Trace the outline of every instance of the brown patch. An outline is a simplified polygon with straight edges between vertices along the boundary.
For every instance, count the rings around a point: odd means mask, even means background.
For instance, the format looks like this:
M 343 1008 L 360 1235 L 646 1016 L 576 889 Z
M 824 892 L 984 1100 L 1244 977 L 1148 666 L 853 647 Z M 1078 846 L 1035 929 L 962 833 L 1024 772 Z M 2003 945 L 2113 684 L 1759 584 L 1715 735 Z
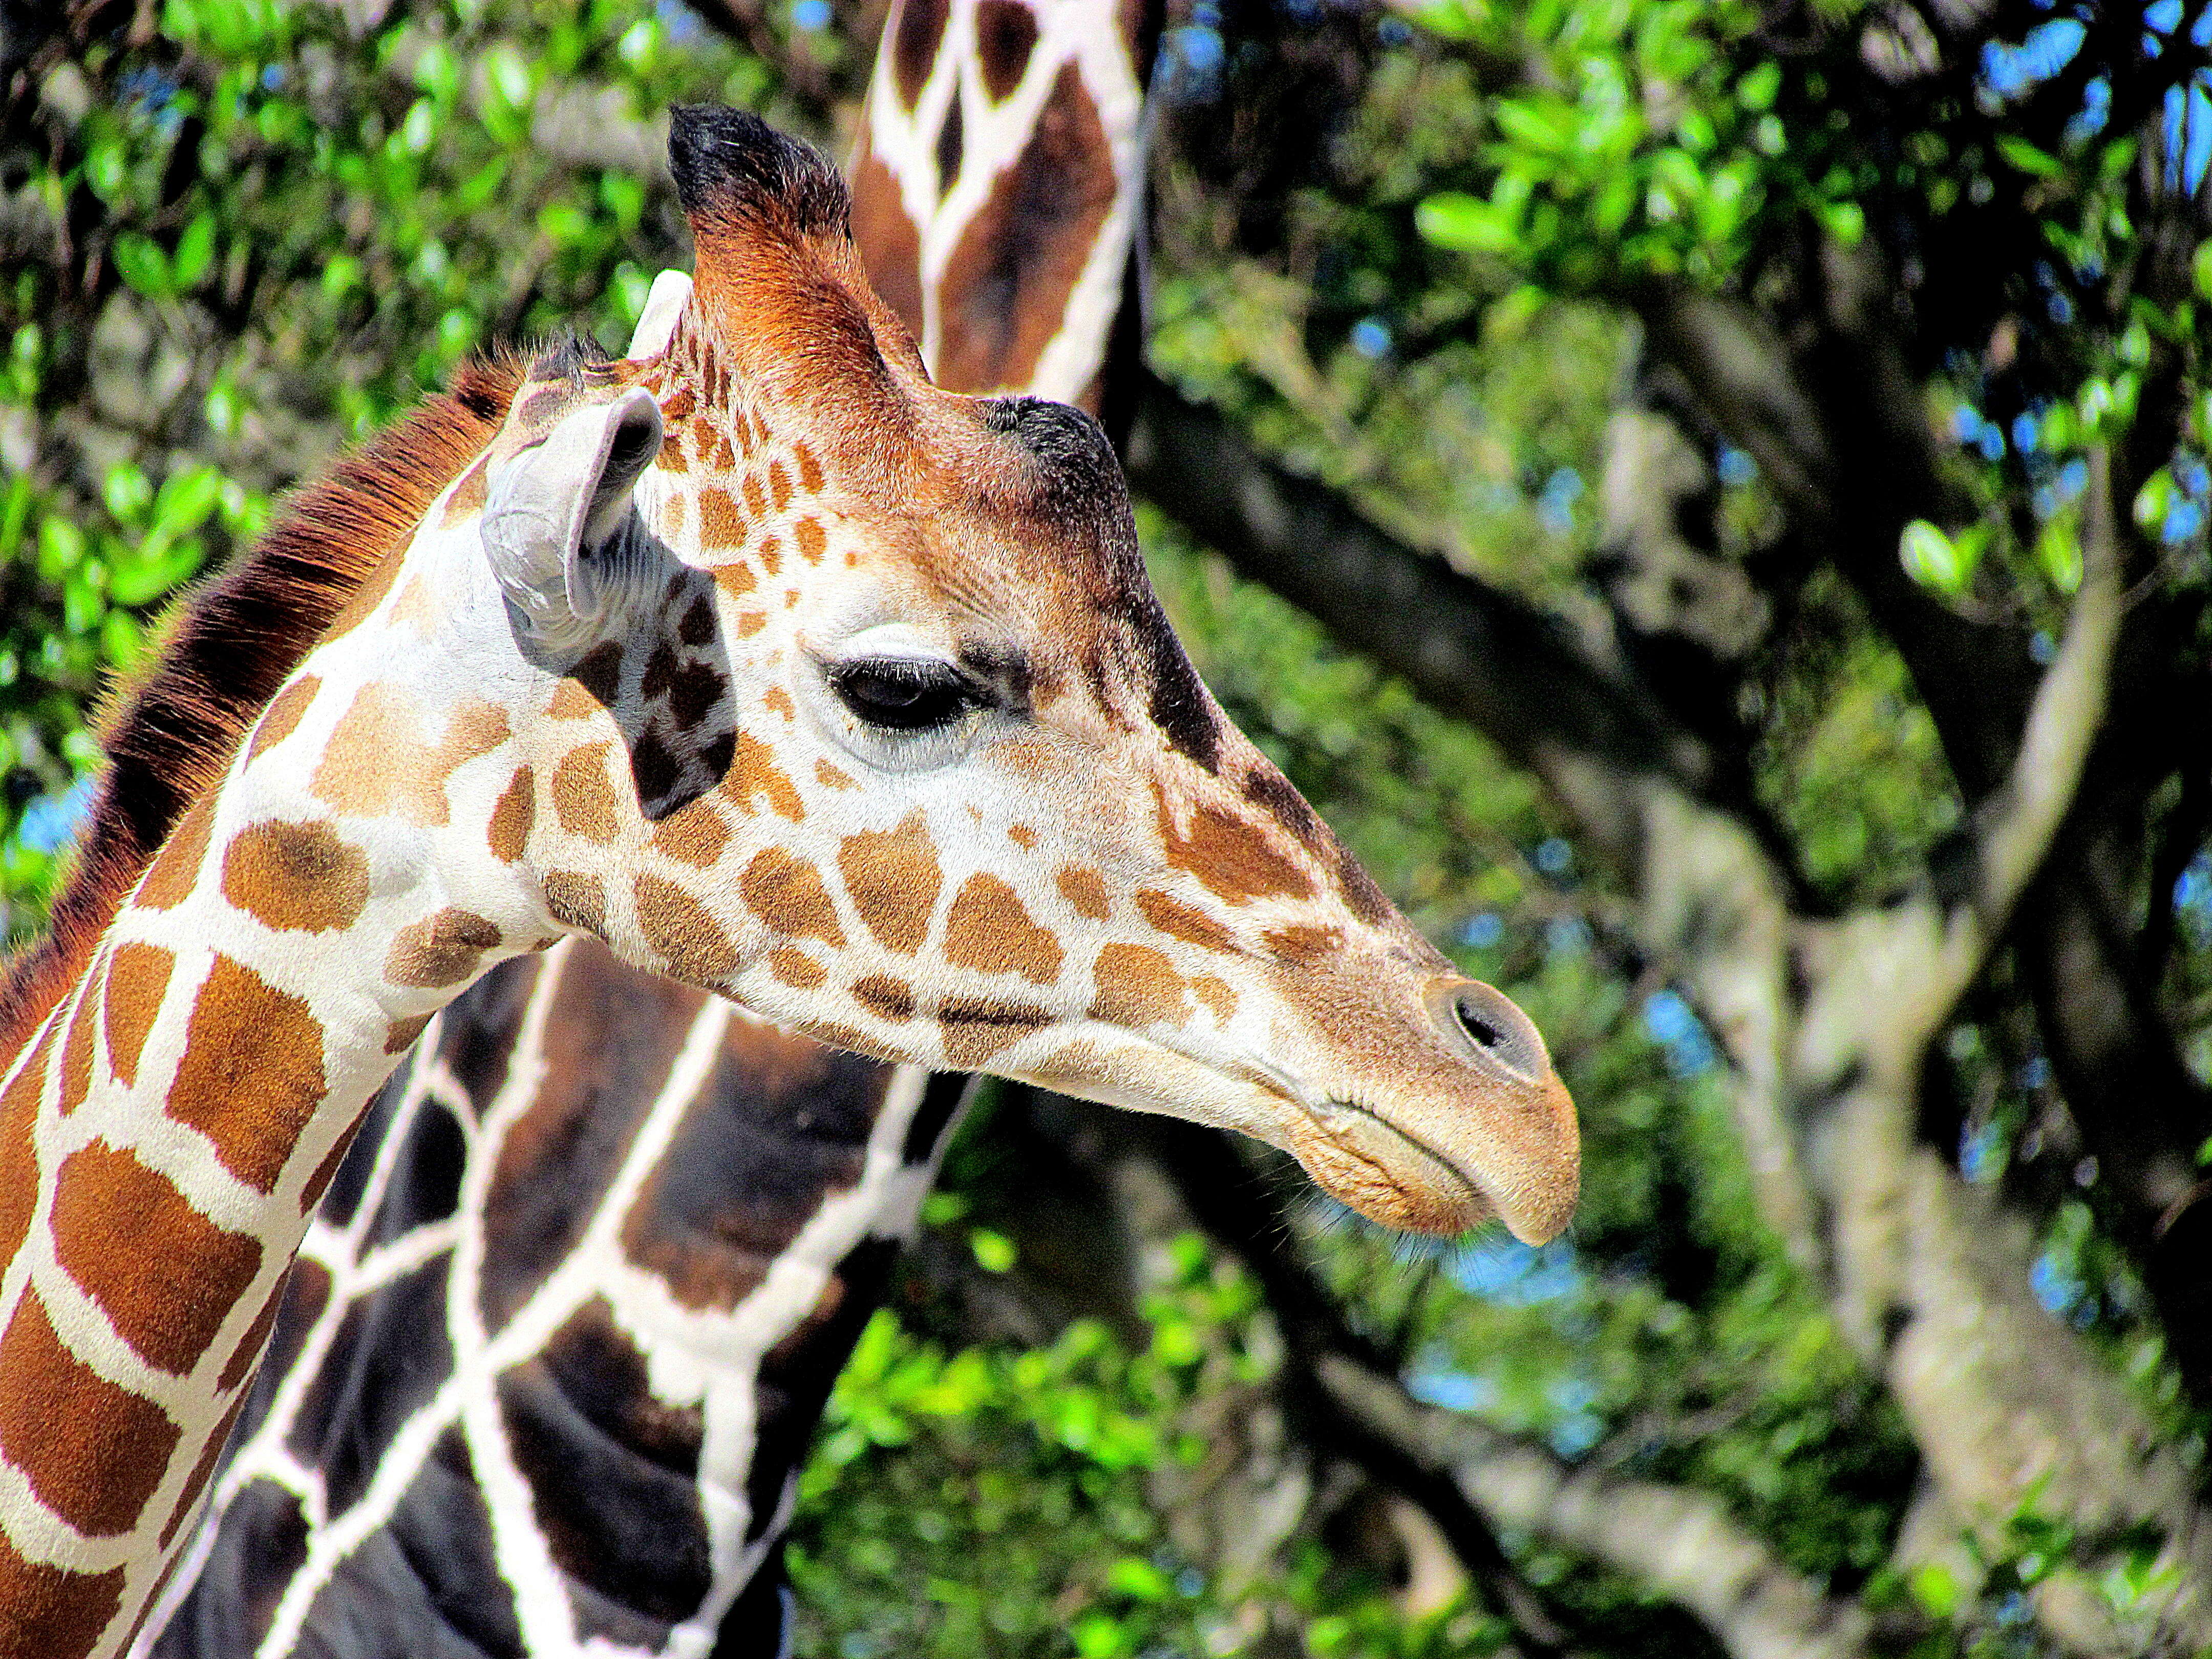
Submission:
M 158 1535 L 157 1547 L 166 1550 L 183 1522 L 187 1518 L 218 1462 L 246 1400 L 242 1394 L 232 1401 L 199 1455 Z M 173 1559 L 163 1568 L 163 1582 L 178 1564 Z M 152 1600 L 137 1616 L 142 1622 L 152 1609 Z M 268 1310 L 272 1312 L 277 1297 L 272 1296 Z M 157 1601 L 161 1592 L 157 1586 L 152 1598 Z M 283 1283 L 280 1279 L 276 1295 L 281 1296 Z
M 53 1028 L 49 1024 L 0 1097 L 0 1261 L 13 1258 L 24 1239 L 36 1206 L 40 1183 L 34 1137 Z
M 786 720 L 793 719 L 794 713 L 794 707 L 787 693 L 779 685 L 771 684 L 763 692 L 761 699 L 763 705 Z
M 1016 824 L 1010 827 L 1008 833 L 1009 838 L 1013 843 L 1025 850 L 1032 849 L 1036 845 L 1038 838 L 1036 831 L 1028 826 L 1021 824 Z
M 382 1051 L 388 1055 L 398 1055 L 410 1048 L 428 1024 L 432 1015 L 427 1014 L 396 1018 L 390 1023 Z
M 935 376 L 943 386 L 980 388 L 1029 384 L 1044 347 L 1057 331 L 1097 236 L 1113 210 L 1117 194 L 1109 143 L 1077 64 L 1063 67 L 1036 118 L 1030 141 L 1019 158 L 997 173 L 991 191 L 947 261 L 942 283 L 945 343 Z
M 1339 889 L 1357 918 L 1371 926 L 1384 926 L 1392 921 L 1395 914 L 1389 898 L 1347 849 L 1339 848 Z
M 902 100 L 909 111 L 915 106 L 933 68 L 947 19 L 946 0 L 902 0 L 890 42 L 893 74 Z
M 859 832 L 842 840 L 837 861 L 848 897 L 866 927 L 885 948 L 913 956 L 924 941 L 941 885 L 941 871 L 921 813 L 917 809 L 890 832 Z
M 957 1070 L 978 1070 L 994 1055 L 1035 1031 L 1054 1024 L 1053 1015 L 1042 1007 L 991 999 L 954 997 L 943 1001 L 937 1012 L 947 1064 Z
M 665 428 L 663 441 L 656 458 L 655 465 L 662 471 L 677 476 L 689 471 L 690 464 L 680 430 L 672 424 Z
M 672 424 L 690 419 L 696 410 L 696 400 L 693 388 L 688 385 L 681 385 L 660 404 L 664 422 Z
M 969 878 L 955 899 L 947 919 L 944 952 L 953 963 L 988 972 L 1017 972 L 1039 985 L 1050 985 L 1058 980 L 1064 955 L 1053 933 L 1036 925 L 1012 888 L 997 877 L 980 872 Z
M 727 681 L 719 670 L 706 661 L 694 660 L 680 665 L 672 676 L 667 696 L 667 707 L 679 730 L 689 732 L 701 726 L 727 690 Z M 771 694 L 781 696 L 777 688 L 770 687 Z
M 211 798 L 201 800 L 185 814 L 150 866 L 131 902 L 138 908 L 159 910 L 172 909 L 191 894 L 203 864 L 211 830 L 213 805 Z
M 321 678 L 313 674 L 303 674 L 289 684 L 275 698 L 256 727 L 247 751 L 249 761 L 285 740 L 295 730 L 321 687 Z
M 741 487 L 746 507 L 756 519 L 765 515 L 768 505 L 766 496 L 757 475 L 748 472 L 743 479 Z M 772 564 L 769 568 L 772 574 L 775 568 Z
M 1070 865 L 1061 866 L 1055 878 L 1059 892 L 1079 915 L 1092 920 L 1106 920 L 1110 913 L 1109 896 L 1101 873 L 1087 866 Z
M 156 847 L 174 842 L 188 806 L 213 791 L 252 726 L 318 641 L 349 626 L 377 603 L 428 506 L 493 436 L 521 373 L 511 358 L 464 368 L 453 387 L 294 497 L 291 511 L 244 558 L 198 592 L 170 628 L 161 658 L 118 715 L 104 725 L 109 766 L 80 839 L 76 875 L 54 900 L 47 938 L 15 962 L 0 994 L 0 1054 L 15 1051 L 77 979 L 120 902 L 143 874 Z
M 1340 951 L 1345 939 L 1340 928 L 1308 925 L 1294 925 L 1270 930 L 1262 935 L 1263 943 L 1280 960 L 1291 966 L 1309 969 Z
M 611 844 L 617 834 L 617 798 L 609 781 L 606 763 L 612 743 L 603 741 L 573 749 L 557 765 L 550 787 L 556 816 L 564 830 L 600 845 Z
M 772 577 L 780 572 L 781 557 L 781 544 L 778 538 L 770 535 L 762 543 L 757 551 L 757 556 L 763 571 Z
M 788 775 L 775 763 L 771 749 L 743 732 L 736 734 L 734 750 L 727 777 L 727 795 L 743 810 L 750 811 L 756 794 L 765 794 L 773 811 L 793 823 L 805 817 L 803 804 Z
M 803 952 L 789 946 L 778 945 L 770 952 L 769 962 L 772 973 L 781 981 L 799 989 L 811 989 L 821 984 L 825 977 L 825 970 Z
M 166 949 L 138 942 L 126 942 L 115 947 L 110 958 L 105 989 L 104 1012 L 109 1068 L 125 1087 L 134 1086 L 144 1042 L 161 1006 L 174 963 L 174 956 Z
M 641 678 L 639 693 L 641 698 L 651 701 L 664 697 L 672 684 L 680 660 L 672 646 L 665 638 L 656 641 Z
M 301 1188 L 299 1202 L 302 1217 L 310 1214 L 318 1206 L 352 1144 L 361 1120 L 358 1115 L 334 1140 Z
M 857 979 L 851 987 L 852 996 L 870 1012 L 888 1021 L 900 1024 L 913 1018 L 916 1005 L 914 988 L 907 981 L 890 975 L 874 975 Z
M 858 787 L 852 778 L 826 760 L 817 758 L 814 769 L 817 781 L 828 787 L 842 790 L 849 789 Z
M 803 440 L 793 442 L 793 458 L 799 473 L 801 486 L 810 495 L 818 495 L 824 488 L 824 476 L 819 463 L 810 446 Z
M 768 477 L 768 487 L 774 506 L 779 513 L 788 507 L 792 495 L 792 487 L 788 473 L 780 460 L 772 460 L 769 465 Z
M 699 868 L 711 867 L 720 857 L 731 837 L 731 830 L 718 811 L 705 799 L 693 800 L 660 823 L 654 831 L 651 845 L 668 856 Z
M 488 847 L 495 858 L 513 865 L 522 858 L 536 813 L 534 775 L 528 767 L 519 768 L 495 804 L 487 830 Z
M 1308 849 L 1320 852 L 1327 838 L 1318 817 L 1280 770 L 1262 763 L 1248 775 L 1243 785 L 1244 797 L 1267 811 Z
M 618 700 L 623 666 L 623 647 L 619 641 L 610 640 L 595 646 L 571 670 L 568 677 L 599 706 L 611 710 Z
M 739 639 L 749 638 L 757 634 L 764 627 L 767 620 L 766 612 L 756 611 L 740 612 L 735 620 L 735 633 Z
M 788 938 L 816 937 L 835 948 L 844 948 L 847 940 L 829 895 L 813 866 L 773 846 L 755 856 L 740 877 L 740 891 L 749 907 L 777 933 Z
M 605 892 L 599 878 L 581 872 L 556 869 L 547 872 L 540 884 L 548 909 L 556 918 L 568 926 L 592 934 L 605 933 Z
M 678 635 L 682 641 L 695 647 L 705 645 L 714 636 L 715 616 L 713 605 L 704 592 L 695 596 L 678 625 Z
M 710 463 L 712 469 L 718 472 L 727 472 L 735 465 L 736 457 L 730 435 L 726 432 L 717 432 Z M 718 389 L 718 400 L 721 394 Z
M 249 826 L 233 839 L 222 857 L 222 891 L 228 902 L 275 930 L 319 933 L 346 929 L 361 919 L 371 892 L 367 853 L 343 840 L 326 823 L 266 822 Z
M 27 1560 L 0 1534 L 0 1648 L 9 1653 L 43 1659 L 85 1659 L 120 1611 L 127 1570 L 121 1565 L 95 1575 Z
M 90 1537 L 114 1537 L 129 1531 L 163 1477 L 180 1434 L 161 1407 L 96 1375 L 63 1345 L 40 1297 L 27 1287 L 0 1341 L 0 1373 L 9 1383 L 0 1394 L 0 1451 L 26 1478 L 34 1495 L 77 1531 Z
M 1037 40 L 1037 24 L 1029 8 L 1012 0 L 981 0 L 976 9 L 975 23 L 980 65 L 987 90 L 994 103 L 1003 103 L 1019 85 Z
M 712 985 L 726 978 L 738 964 L 738 952 L 726 934 L 710 913 L 682 887 L 649 873 L 636 877 L 634 892 L 638 922 L 648 945 L 660 956 L 674 975 L 696 984 Z
M 1233 988 L 1224 981 L 1212 975 L 1200 975 L 1190 981 L 1191 988 L 1219 1022 L 1225 1023 L 1232 1018 L 1237 1009 L 1238 999 Z
M 732 600 L 740 599 L 757 589 L 757 580 L 749 562 L 739 562 L 715 566 L 710 573 L 718 587 Z
M 556 720 L 584 718 L 604 712 L 604 706 L 571 677 L 565 677 L 556 684 L 549 708 L 549 716 Z
M 388 951 L 383 976 L 394 985 L 433 988 L 459 984 L 476 975 L 483 953 L 501 943 L 501 935 L 496 925 L 477 914 L 450 905 L 399 931 Z
M 1154 783 L 1158 824 L 1170 864 L 1196 876 L 1209 890 L 1231 904 L 1267 896 L 1310 897 L 1316 890 L 1311 877 L 1269 843 L 1266 833 L 1249 821 L 1202 802 L 1193 805 L 1188 834 L 1178 833 L 1166 794 Z
M 673 542 L 683 537 L 689 517 L 689 498 L 679 493 L 668 497 L 662 505 L 663 524 L 662 534 L 665 539 Z
M 422 754 L 428 748 L 414 705 L 380 680 L 361 686 L 338 722 L 310 781 L 311 793 L 335 810 L 368 817 L 392 811 L 409 793 L 411 781 L 398 761 Z
M 1160 952 L 1141 945 L 1111 944 L 1101 948 L 1094 965 L 1095 997 L 1091 1012 L 1094 1018 L 1133 1030 L 1156 1024 L 1182 1024 L 1189 1010 L 1182 979 L 1169 959 Z
M 100 1139 L 64 1159 L 57 1173 L 51 1220 L 57 1263 L 105 1311 L 120 1337 L 148 1364 L 176 1376 L 190 1373 L 260 1268 L 263 1247 L 253 1237 L 221 1228 L 201 1213 L 168 1178 Z
M 168 1094 L 168 1115 L 215 1141 L 216 1158 L 255 1192 L 271 1190 L 328 1086 L 323 1080 L 323 1028 L 301 999 L 268 983 L 249 967 L 217 955 L 184 1030 L 184 1056 Z
M 794 528 L 794 540 L 801 556 L 810 564 L 819 563 L 826 553 L 826 538 L 819 524 L 814 518 L 802 518 Z
M 1200 911 L 1157 890 L 1139 890 L 1133 897 L 1137 908 L 1148 922 L 1158 931 L 1177 939 L 1208 949 L 1234 954 L 1238 949 L 1231 933 L 1220 924 Z
M 89 981 L 71 1007 L 70 1026 L 63 1044 L 58 1111 L 65 1117 L 82 1105 L 88 1092 L 94 1067 L 96 1012 L 105 985 Z M 98 977 L 104 981 L 107 969 L 103 963 Z

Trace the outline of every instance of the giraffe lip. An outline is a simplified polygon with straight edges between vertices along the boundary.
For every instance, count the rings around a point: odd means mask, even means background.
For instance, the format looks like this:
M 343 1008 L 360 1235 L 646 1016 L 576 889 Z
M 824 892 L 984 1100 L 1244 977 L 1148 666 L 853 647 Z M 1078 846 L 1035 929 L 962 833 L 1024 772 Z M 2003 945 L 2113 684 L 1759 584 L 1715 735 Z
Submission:
M 1421 1231 L 1466 1231 L 1492 1218 L 1501 1218 L 1518 1237 L 1522 1231 L 1507 1208 L 1477 1176 L 1413 1132 L 1389 1121 L 1376 1110 L 1357 1099 L 1332 1096 L 1313 1116 L 1324 1129 L 1339 1132 L 1345 1127 L 1337 1115 L 1346 1115 L 1370 1130 L 1378 1130 L 1402 1152 L 1410 1152 L 1419 1164 L 1443 1174 L 1458 1188 L 1462 1199 L 1448 1228 L 1421 1224 Z

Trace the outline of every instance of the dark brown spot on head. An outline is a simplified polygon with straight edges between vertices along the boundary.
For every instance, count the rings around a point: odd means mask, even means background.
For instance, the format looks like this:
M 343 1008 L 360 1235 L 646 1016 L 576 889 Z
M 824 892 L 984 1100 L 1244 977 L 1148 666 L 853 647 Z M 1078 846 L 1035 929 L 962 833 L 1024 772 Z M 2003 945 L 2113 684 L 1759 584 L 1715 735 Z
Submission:
M 842 949 L 848 942 L 828 893 L 813 866 L 772 846 L 756 855 L 740 877 L 740 892 L 746 903 L 768 926 L 787 939 L 814 937 L 836 948 Z
M 1095 993 L 1091 1017 L 1109 1024 L 1138 1030 L 1156 1024 L 1181 1024 L 1188 1012 L 1182 978 L 1165 955 L 1145 946 L 1110 943 L 1100 950 L 1094 966 Z
M 1169 864 L 1194 875 L 1219 897 L 1232 904 L 1267 896 L 1310 897 L 1315 890 L 1311 877 L 1270 843 L 1264 830 L 1243 818 L 1200 800 L 1191 807 L 1188 833 L 1177 831 L 1170 803 L 1156 782 L 1157 819 Z
M 735 734 L 732 757 L 727 770 L 727 795 L 743 809 L 750 811 L 754 796 L 764 793 L 772 810 L 794 823 L 805 817 L 804 808 L 794 786 L 776 763 L 769 746 L 741 732 Z
M 994 973 L 1015 972 L 1042 986 L 1056 982 L 1062 963 L 1062 951 L 1054 935 L 1035 923 L 1012 888 L 997 877 L 979 872 L 964 882 L 948 915 L 944 953 L 955 964 Z
M 267 822 L 249 826 L 232 840 L 223 858 L 222 890 L 228 903 L 277 930 L 321 933 L 349 928 L 361 917 L 369 897 L 369 863 L 363 850 L 343 841 L 325 823 Z
M 1133 899 L 1140 914 L 1155 928 L 1167 936 L 1210 950 L 1236 954 L 1237 947 L 1227 929 L 1202 912 L 1161 891 L 1148 889 L 1138 890 Z
M 1267 811 L 1308 849 L 1319 851 L 1323 839 L 1320 820 L 1288 779 L 1277 769 L 1264 763 L 1255 767 L 1243 783 L 1244 797 Z
M 902 980 L 890 975 L 876 975 L 856 979 L 852 987 L 852 994 L 862 1006 L 878 1017 L 891 1022 L 903 1022 L 914 1017 L 915 1000 L 913 986 Z
M 1270 930 L 1263 934 L 1263 942 L 1279 961 L 1296 968 L 1310 968 L 1325 961 L 1341 949 L 1344 940 L 1340 928 L 1309 925 L 1293 925 Z
M 477 973 L 483 952 L 501 945 L 502 937 L 496 925 L 481 915 L 457 907 L 445 907 L 428 918 L 399 930 L 387 955 L 384 976 L 392 984 L 421 988 L 441 988 L 459 984 Z
M 64 1271 L 103 1309 L 119 1335 L 147 1363 L 173 1375 L 191 1371 L 260 1268 L 263 1247 L 252 1235 L 227 1231 L 202 1215 L 168 1178 L 103 1140 L 95 1140 L 63 1160 L 57 1175 L 52 1221 L 57 1260 Z
M 574 666 L 568 676 L 599 705 L 611 709 L 619 696 L 623 649 L 619 642 L 610 639 L 595 646 Z
M 980 1070 L 994 1055 L 1033 1033 L 1054 1023 L 1049 1011 L 1030 1005 L 987 998 L 952 997 L 939 1005 L 938 1018 L 947 1064 L 957 1070 Z
M 1395 912 L 1388 897 L 1348 849 L 1340 848 L 1339 883 L 1340 890 L 1356 917 L 1371 926 L 1386 926 L 1393 921 Z
M 1055 882 L 1061 895 L 1079 914 L 1091 920 L 1105 921 L 1110 914 L 1110 902 L 1103 878 L 1097 871 L 1086 866 L 1070 865 L 1060 866 Z
M 940 868 L 921 813 L 916 810 L 890 832 L 861 832 L 846 838 L 840 845 L 837 862 L 849 899 L 868 930 L 888 949 L 912 956 L 925 939 L 941 884 Z
M 675 672 L 668 689 L 667 705 L 679 731 L 689 731 L 702 724 L 727 689 L 727 682 L 720 670 L 706 660 L 694 659 L 686 662 Z
M 674 976 L 700 986 L 714 986 L 725 981 L 738 963 L 737 951 L 721 927 L 702 904 L 681 887 L 649 873 L 636 877 L 634 892 L 638 922 L 646 939 Z
M 640 802 L 649 817 L 672 792 L 682 776 L 682 770 L 657 721 L 646 729 L 630 747 L 629 757 L 634 786 Z

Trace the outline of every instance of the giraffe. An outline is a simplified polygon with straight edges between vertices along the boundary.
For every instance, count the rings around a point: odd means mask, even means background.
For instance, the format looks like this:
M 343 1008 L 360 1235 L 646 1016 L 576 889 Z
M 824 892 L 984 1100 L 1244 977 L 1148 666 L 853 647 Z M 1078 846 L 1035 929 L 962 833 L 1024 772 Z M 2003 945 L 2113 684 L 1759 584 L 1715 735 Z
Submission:
M 301 1650 L 421 1655 L 458 1639 L 483 1652 L 776 1653 L 785 1622 L 778 1553 L 792 1492 L 823 1403 L 916 1218 L 964 1081 L 866 1060 L 762 1028 L 722 1001 L 623 965 L 592 939 L 496 967 L 443 1012 L 374 1103 L 311 1230 L 198 1535 L 145 1647 L 167 1659 Z M 957 390 L 1050 392 L 1097 412 L 1121 271 L 1129 264 L 1142 175 L 1138 116 L 1158 19 L 1152 9 L 1037 5 L 1024 27 L 1007 1 L 949 9 L 920 0 L 892 10 L 853 164 L 856 242 L 872 278 L 922 337 L 921 294 L 936 307 L 934 378 Z M 453 1342 L 447 1326 L 479 1280 L 546 1277 L 494 1213 L 525 1201 L 532 1185 L 591 1213 L 598 1194 L 635 1191 L 618 1258 L 593 1276 L 595 1301 L 560 1321 L 537 1317 L 547 1341 L 495 1376 L 479 1364 L 453 1388 L 456 1349 L 488 1350 L 488 1331 Z M 940 137 L 964 100 L 977 105 L 953 169 Z M 624 1127 L 585 1139 L 545 1136 L 528 1126 L 591 1121 Z M 528 1140 L 574 1150 L 516 1165 L 505 1149 Z M 630 349 L 645 350 L 680 284 L 672 280 Z M 967 254 L 921 268 L 922 243 Z M 638 1145 L 650 1154 L 635 1182 L 620 1172 Z M 595 1244 L 587 1222 L 572 1228 L 577 1250 Z M 709 1195 L 682 1171 L 714 1170 Z
M 117 757 L 141 757 L 188 713 L 204 718 L 191 804 L 167 823 L 107 785 L 94 806 L 85 876 L 57 904 L 61 927 L 9 982 L 5 1019 L 17 1046 L 0 1098 L 19 1172 L 0 1308 L 0 1579 L 7 1652 L 115 1653 L 150 1606 L 264 1341 L 283 1276 L 362 1109 L 430 1018 L 489 965 L 578 933 L 842 1048 L 940 1069 L 975 1070 L 1241 1129 L 1285 1147 L 1335 1195 L 1385 1224 L 1454 1232 L 1495 1213 L 1523 1237 L 1550 1237 L 1571 1210 L 1577 1164 L 1572 1107 L 1527 1018 L 1428 947 L 1197 682 L 1143 576 L 1119 471 L 1095 423 L 1062 404 L 943 393 L 857 267 L 844 183 L 817 155 L 741 112 L 701 106 L 673 112 L 670 164 L 696 242 L 695 278 L 660 352 L 641 366 L 568 350 L 478 371 L 327 483 L 182 629 L 173 657 L 118 728 Z M 305 572 L 289 654 L 204 680 L 248 601 Z

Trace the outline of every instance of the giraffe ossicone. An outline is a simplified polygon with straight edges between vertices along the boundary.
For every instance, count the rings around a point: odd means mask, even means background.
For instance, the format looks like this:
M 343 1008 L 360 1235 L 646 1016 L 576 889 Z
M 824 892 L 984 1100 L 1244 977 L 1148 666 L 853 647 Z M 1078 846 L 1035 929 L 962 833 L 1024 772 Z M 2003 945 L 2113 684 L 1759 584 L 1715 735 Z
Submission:
M 129 742 L 149 742 L 174 708 L 213 707 L 217 732 L 192 758 L 209 782 L 135 816 L 115 783 L 96 809 L 85 877 L 58 905 L 70 927 L 11 978 L 3 1005 L 19 1044 L 0 1095 L 0 1152 L 16 1160 L 0 1211 L 0 1656 L 112 1654 L 155 1595 L 267 1334 L 289 1262 L 363 1104 L 432 1015 L 490 965 L 574 933 L 843 1048 L 944 1069 L 987 1070 L 1103 1100 L 1236 1127 L 1288 1149 L 1334 1194 L 1382 1221 L 1454 1232 L 1495 1213 L 1531 1240 L 1565 1224 L 1577 1184 L 1573 1109 L 1526 1018 L 1425 945 L 1197 682 L 1146 580 L 1120 473 L 1094 422 L 1054 404 L 944 393 L 860 272 L 836 172 L 751 117 L 708 107 L 676 112 L 672 163 L 697 244 L 696 278 L 656 354 L 608 363 L 572 349 L 482 371 L 339 474 L 184 627 Z M 321 634 L 245 665 L 228 696 L 208 683 L 221 626 L 313 572 Z

